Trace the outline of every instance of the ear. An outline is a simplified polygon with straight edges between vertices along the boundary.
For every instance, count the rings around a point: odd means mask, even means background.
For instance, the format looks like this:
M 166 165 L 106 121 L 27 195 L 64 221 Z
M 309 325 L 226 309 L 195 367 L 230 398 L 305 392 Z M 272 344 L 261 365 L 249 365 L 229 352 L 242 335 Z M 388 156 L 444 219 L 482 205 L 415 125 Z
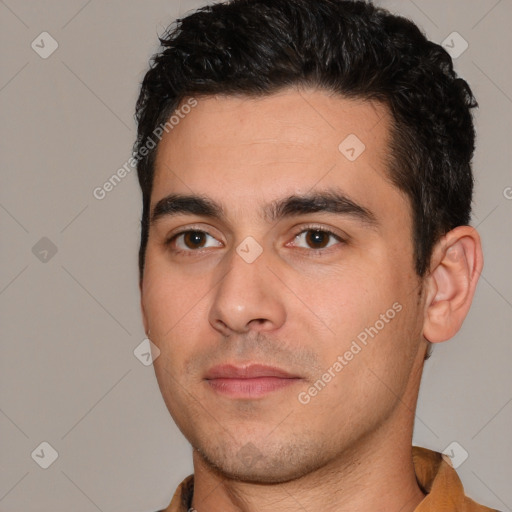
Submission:
M 478 280 L 483 267 L 483 257 L 480 237 L 476 229 L 470 226 L 458 226 L 443 236 L 433 249 L 430 271 L 426 281 L 427 296 L 425 306 L 425 314 L 423 330 L 423 335 L 428 341 L 435 343 L 445 341 L 453 337 L 459 330 L 470 308 Z

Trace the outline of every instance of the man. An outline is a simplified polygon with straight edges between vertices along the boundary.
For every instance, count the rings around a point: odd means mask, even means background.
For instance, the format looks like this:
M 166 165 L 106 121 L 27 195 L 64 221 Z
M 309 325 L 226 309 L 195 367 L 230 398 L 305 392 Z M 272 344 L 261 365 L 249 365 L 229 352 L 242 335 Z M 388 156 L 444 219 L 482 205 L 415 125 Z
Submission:
M 466 496 L 448 456 L 412 445 L 414 417 L 423 366 L 431 345 L 455 336 L 468 312 L 483 263 L 479 234 L 469 224 L 473 182 L 471 164 L 475 137 L 470 109 L 477 105 L 467 83 L 455 75 L 449 55 L 439 46 L 427 40 L 413 23 L 367 3 L 336 0 L 236 0 L 203 8 L 179 21 L 161 40 L 162 47 L 145 76 L 137 105 L 138 137 L 135 147 L 143 199 L 141 247 L 139 252 L 141 304 L 146 333 L 161 353 L 153 365 L 168 411 L 193 447 L 194 473 L 180 485 L 166 511 L 364 511 L 489 511 Z

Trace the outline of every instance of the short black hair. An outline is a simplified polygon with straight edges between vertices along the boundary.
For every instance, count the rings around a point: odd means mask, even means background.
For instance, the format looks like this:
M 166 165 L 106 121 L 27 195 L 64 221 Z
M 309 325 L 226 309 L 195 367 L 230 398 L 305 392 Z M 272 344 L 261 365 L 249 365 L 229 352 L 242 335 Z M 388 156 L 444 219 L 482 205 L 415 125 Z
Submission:
M 410 200 L 413 216 L 413 241 L 416 273 L 421 277 L 428 271 L 433 247 L 442 235 L 459 225 L 467 225 L 470 220 L 473 185 L 471 162 L 474 150 L 475 134 L 470 108 L 478 106 L 468 84 L 454 72 L 451 56 L 440 46 L 428 40 L 413 22 L 364 1 L 338 0 L 234 0 L 204 7 L 174 22 L 160 39 L 161 47 L 153 57 L 143 81 L 136 107 L 138 133 L 134 148 L 143 200 L 139 257 L 139 275 L 142 282 L 149 227 L 150 205 L 157 142 L 142 158 L 140 151 L 154 136 L 156 127 L 164 125 L 183 100 L 194 96 L 225 95 L 265 96 L 291 86 L 310 86 L 336 93 L 344 97 L 379 101 L 388 107 L 392 119 L 388 177 Z

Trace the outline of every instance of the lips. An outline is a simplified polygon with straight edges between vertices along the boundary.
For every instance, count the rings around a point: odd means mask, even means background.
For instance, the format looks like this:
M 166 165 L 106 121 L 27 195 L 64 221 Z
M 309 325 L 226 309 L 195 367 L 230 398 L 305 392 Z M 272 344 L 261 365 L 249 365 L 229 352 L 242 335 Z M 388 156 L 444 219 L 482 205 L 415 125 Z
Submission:
M 267 395 L 277 391 L 282 390 L 302 381 L 301 377 L 292 374 L 282 369 L 260 364 L 239 365 L 239 366 L 228 364 L 212 367 L 207 373 L 205 377 L 205 381 L 210 389 L 219 394 L 232 399 L 261 399 Z
M 239 366 L 224 364 L 226 365 L 215 366 L 208 371 L 205 377 L 206 380 L 217 379 L 251 379 L 265 377 L 273 377 L 286 379 L 289 378 L 301 378 L 299 376 L 291 374 L 279 368 L 258 364 L 254 364 Z

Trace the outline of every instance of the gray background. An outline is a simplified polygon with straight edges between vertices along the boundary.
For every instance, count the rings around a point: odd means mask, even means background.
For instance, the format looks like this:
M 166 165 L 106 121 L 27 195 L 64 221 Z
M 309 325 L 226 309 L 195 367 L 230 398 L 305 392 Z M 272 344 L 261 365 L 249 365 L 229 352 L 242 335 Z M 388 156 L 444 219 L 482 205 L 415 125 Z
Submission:
M 157 0 L 135 2 L 82 0 L 32 2 L 0 0 L 1 73 L 0 92 L 2 186 L 0 190 L 1 253 L 0 298 L 2 332 L 0 417 L 1 445 L 0 511 L 63 511 L 154 511 L 168 504 L 177 484 L 192 471 L 191 449 L 177 429 L 165 407 L 151 366 L 144 366 L 132 353 L 145 337 L 140 317 L 137 281 L 137 256 L 141 202 L 134 170 L 101 201 L 92 194 L 128 160 L 135 135 L 133 112 L 140 82 L 151 54 L 157 49 L 157 37 L 173 19 L 205 2 Z M 475 160 L 476 186 L 474 221 L 482 236 L 486 261 L 472 309 L 462 331 L 450 342 L 438 345 L 425 367 L 413 443 L 441 451 L 455 440 L 469 455 L 457 470 L 469 496 L 503 511 L 512 510 L 511 461 L 512 386 L 510 377 L 512 300 L 510 219 L 512 206 L 511 143 L 512 78 L 510 69 L 512 6 L 511 0 L 406 0 L 378 2 L 416 21 L 439 44 L 456 30 L 470 45 L 456 60 L 456 69 L 469 81 L 481 105 L 477 114 L 478 146 Z M 31 455 L 46 440 L 59 454 L 49 469 L 42 469 Z M 60 46 L 45 60 L 30 46 L 33 41 L 49 50 L 51 41 L 39 42 L 42 31 L 48 31 Z

